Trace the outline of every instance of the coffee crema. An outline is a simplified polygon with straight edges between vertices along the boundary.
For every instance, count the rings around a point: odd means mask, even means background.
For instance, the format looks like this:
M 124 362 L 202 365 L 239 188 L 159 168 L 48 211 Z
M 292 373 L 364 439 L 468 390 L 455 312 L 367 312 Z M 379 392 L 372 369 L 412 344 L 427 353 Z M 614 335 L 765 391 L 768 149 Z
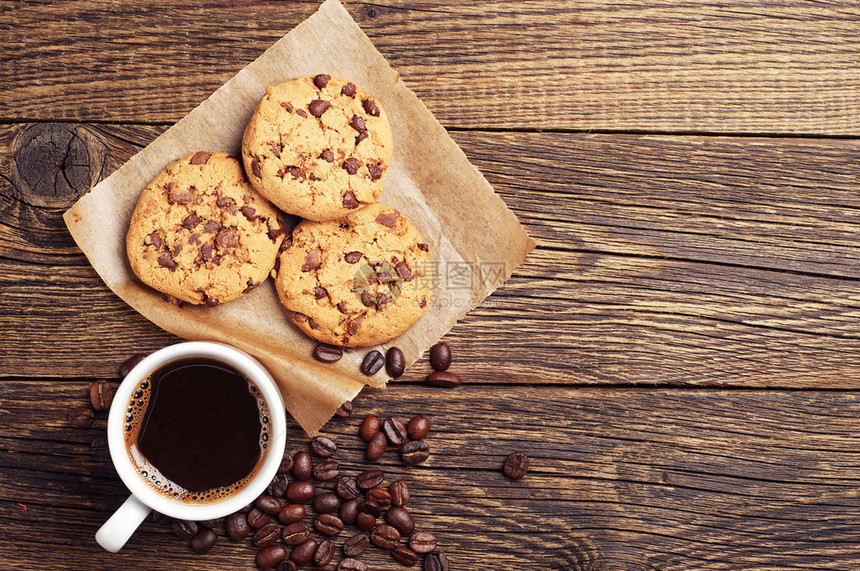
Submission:
M 130 458 L 148 484 L 169 498 L 186 503 L 207 503 L 222 500 L 244 488 L 260 468 L 271 436 L 271 426 L 268 408 L 259 390 L 251 381 L 228 365 L 216 360 L 201 358 L 188 358 L 169 363 L 156 370 L 140 382 L 127 406 L 125 421 L 125 445 Z

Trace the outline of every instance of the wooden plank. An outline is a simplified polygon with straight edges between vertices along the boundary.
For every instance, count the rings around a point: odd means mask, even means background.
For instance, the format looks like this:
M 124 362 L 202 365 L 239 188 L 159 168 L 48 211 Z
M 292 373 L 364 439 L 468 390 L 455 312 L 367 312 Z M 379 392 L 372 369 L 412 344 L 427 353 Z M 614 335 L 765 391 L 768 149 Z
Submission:
M 346 2 L 347 9 L 379 49 L 445 125 L 453 128 L 617 130 L 731 133 L 804 133 L 857 136 L 860 130 L 856 109 L 860 103 L 860 77 L 856 64 L 860 51 L 855 32 L 859 12 L 856 3 L 845 0 L 821 3 L 792 0 L 737 2 L 726 0 L 702 2 L 578 2 L 497 0 L 490 2 L 411 0 L 404 2 Z M 320 2 L 179 2 L 160 0 L 134 4 L 81 0 L 32 4 L 6 0 L 1 4 L 0 65 L 5 71 L 0 103 L 4 119 L 134 122 L 175 122 L 293 27 L 315 11 Z
M 455 138 L 539 241 L 539 247 L 516 272 L 512 280 L 469 315 L 449 335 L 467 383 L 546 383 L 681 384 L 802 387 L 860 387 L 860 338 L 855 331 L 860 300 L 858 249 L 858 205 L 851 166 L 860 158 L 860 143 L 839 140 L 755 139 L 529 133 L 455 133 Z M 61 223 L 62 208 L 32 206 L 22 200 L 15 186 L 0 180 L 0 279 L 3 295 L 0 325 L 13 333 L 0 348 L 0 374 L 51 376 L 111 375 L 130 353 L 153 350 L 175 340 L 141 318 L 108 291 L 77 250 Z M 107 148 L 107 163 L 117 165 L 156 136 L 163 127 L 84 126 Z M 0 157 L 11 155 L 20 125 L 0 131 Z M 418 382 L 430 369 L 420 361 L 406 378 Z M 80 371 L 78 355 L 97 355 L 87 371 Z
M 445 390 L 401 386 L 384 390 L 367 390 L 357 399 L 353 418 L 329 422 L 324 432 L 336 440 L 341 470 L 349 475 L 378 464 L 389 479 L 404 478 L 412 488 L 412 509 L 419 526 L 436 534 L 455 568 L 479 571 L 513 567 L 527 569 L 675 569 L 854 568 L 860 565 L 857 478 L 860 466 L 856 435 L 860 413 L 860 394 L 853 392 L 517 388 L 492 387 Z M 127 494 L 106 458 L 89 454 L 89 441 L 103 431 L 103 418 L 91 429 L 73 429 L 62 420 L 65 409 L 85 403 L 87 381 L 6 379 L 0 386 L 0 488 L 4 503 L 0 558 L 13 568 L 57 567 L 72 557 L 80 567 L 166 568 L 179 565 L 216 569 L 253 567 L 253 549 L 248 545 L 233 545 L 223 537 L 207 557 L 194 556 L 185 544 L 157 525 L 148 522 L 119 556 L 102 553 L 92 540 L 93 532 Z M 418 412 L 431 418 L 430 459 L 418 467 L 402 467 L 391 452 L 376 464 L 363 460 L 363 443 L 355 436 L 358 423 L 368 413 L 407 419 Z M 531 471 L 519 482 L 509 481 L 499 472 L 505 456 L 516 449 L 531 456 Z M 372 548 L 365 558 L 377 569 L 396 568 L 384 553 Z M 289 449 L 303 449 L 307 441 L 292 425 Z

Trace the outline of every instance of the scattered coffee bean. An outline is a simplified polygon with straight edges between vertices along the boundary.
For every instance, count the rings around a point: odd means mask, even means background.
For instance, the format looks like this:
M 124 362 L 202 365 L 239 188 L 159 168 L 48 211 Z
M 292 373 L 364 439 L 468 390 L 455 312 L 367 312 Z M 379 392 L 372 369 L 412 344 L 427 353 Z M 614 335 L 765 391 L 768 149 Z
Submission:
M 254 506 L 246 515 L 246 519 L 249 525 L 254 528 L 257 529 L 261 528 L 273 521 L 271 517 Z
M 386 513 L 386 522 L 394 527 L 403 535 L 409 535 L 414 531 L 415 525 L 414 518 L 405 508 L 399 507 L 393 507 Z
M 343 352 L 341 348 L 336 346 L 330 345 L 323 343 L 318 343 L 313 352 L 314 358 L 321 362 L 330 363 L 338 361 L 342 358 Z
M 260 548 L 272 545 L 281 537 L 281 528 L 276 523 L 272 522 L 261 528 L 254 534 L 253 541 L 256 546 Z
M 262 569 L 274 569 L 287 558 L 287 550 L 282 545 L 273 545 L 258 551 L 255 560 L 258 567 Z
M 94 411 L 103 411 L 109 408 L 113 399 L 113 391 L 110 384 L 107 380 L 97 380 L 92 383 L 90 387 L 90 398 Z
M 414 566 L 419 561 L 419 555 L 407 547 L 399 546 L 392 551 L 392 557 L 404 566 Z
M 384 479 L 384 473 L 378 469 L 371 469 L 361 472 L 356 478 L 356 482 L 360 490 L 368 490 L 381 484 Z
M 373 529 L 376 525 L 376 517 L 368 513 L 362 512 L 358 512 L 356 519 L 356 524 L 360 529 L 365 530 L 369 530 Z
M 386 353 L 386 359 L 385 363 L 386 367 L 386 371 L 391 377 L 396 378 L 402 376 L 405 370 L 405 358 L 401 350 L 396 347 L 390 347 Z
M 423 440 L 429 434 L 430 428 L 430 422 L 425 416 L 417 415 L 410 420 L 407 426 L 407 433 L 409 438 L 413 440 Z
M 529 460 L 528 456 L 521 452 L 512 452 L 507 458 L 504 464 L 503 471 L 506 476 L 514 480 L 518 480 L 525 476 L 529 468 Z
M 425 382 L 427 385 L 444 388 L 454 388 L 462 384 L 462 380 L 457 374 L 446 371 L 443 372 L 437 371 L 427 376 Z
M 390 506 L 392 500 L 390 492 L 380 487 L 370 489 L 366 493 L 366 498 L 374 501 L 382 508 L 386 508 Z
M 124 362 L 119 368 L 119 376 L 122 378 L 126 377 L 134 367 L 142 361 L 146 356 L 145 354 L 135 354 Z
M 357 557 L 363 553 L 370 546 L 370 539 L 368 534 L 362 533 L 354 535 L 346 540 L 343 545 L 343 552 L 348 557 Z
M 234 513 L 227 517 L 225 526 L 228 537 L 235 542 L 241 541 L 248 537 L 250 533 L 250 527 L 247 522 L 246 516 L 241 513 Z
M 384 421 L 382 427 L 382 431 L 385 435 L 389 443 L 395 446 L 402 446 L 407 439 L 408 436 L 406 428 L 400 420 L 395 417 L 391 417 Z
M 282 538 L 285 544 L 290 545 L 298 545 L 307 540 L 310 536 L 310 528 L 305 522 L 296 522 L 286 526 L 282 532 Z
M 334 536 L 338 535 L 343 531 L 344 527 L 342 520 L 333 514 L 328 513 L 324 513 L 319 515 L 314 524 L 314 526 L 319 533 L 329 536 Z
M 364 358 L 360 367 L 362 373 L 368 376 L 373 375 L 379 371 L 385 363 L 385 359 L 379 351 L 375 350 L 368 353 Z
M 423 441 L 420 440 L 416 441 L 408 441 L 401 449 L 401 460 L 408 465 L 416 465 L 425 461 L 429 456 L 429 446 Z
M 342 502 L 340 497 L 332 492 L 324 492 L 313 497 L 312 506 L 316 514 L 327 514 L 339 510 Z
M 445 371 L 450 367 L 452 360 L 452 354 L 450 348 L 446 342 L 439 342 L 432 346 L 430 353 L 430 361 L 432 368 L 436 371 Z
M 199 532 L 199 528 L 196 522 L 185 520 L 175 520 L 172 524 L 172 529 L 175 535 L 181 539 L 189 540 L 195 536 Z
M 295 562 L 288 558 L 285 558 L 277 567 L 277 571 L 298 571 L 298 567 Z
M 284 524 L 290 524 L 301 521 L 306 516 L 306 507 L 300 504 L 285 504 L 282 508 L 278 515 L 278 520 Z
M 285 450 L 282 460 L 278 469 L 278 473 L 287 473 L 291 471 L 293 464 L 293 460 L 292 456 L 289 452 Z
M 387 524 L 380 524 L 373 529 L 370 538 L 373 544 L 383 549 L 392 550 L 396 548 L 401 538 L 401 536 L 397 529 Z
M 67 417 L 68 421 L 74 426 L 80 428 L 87 428 L 92 426 L 94 421 L 94 412 L 89 407 L 76 407 L 68 410 Z
M 312 559 L 317 547 L 317 541 L 313 539 L 307 539 L 307 540 L 293 548 L 290 558 L 300 566 L 309 563 Z
M 371 414 L 366 416 L 363 420 L 359 428 L 359 436 L 363 441 L 368 442 L 380 431 L 382 422 L 377 416 Z
M 423 532 L 415 532 L 410 536 L 409 543 L 410 548 L 417 553 L 422 554 L 426 554 L 432 552 L 436 547 L 436 537 L 431 533 L 421 531 Z
M 312 476 L 313 462 L 310 453 L 305 451 L 299 451 L 294 454 L 293 459 L 292 474 L 295 480 L 308 480 Z
M 380 431 L 370 440 L 366 452 L 367 459 L 372 460 L 377 460 L 383 456 L 387 448 L 387 443 L 388 441 L 384 433 Z
M 358 487 L 354 478 L 347 476 L 343 476 L 338 479 L 336 486 L 336 492 L 343 500 L 350 500 L 355 498 L 361 494 L 361 491 Z
M 335 461 L 330 460 L 322 462 L 316 464 L 313 469 L 313 475 L 317 480 L 324 481 L 329 481 L 339 477 L 339 464 Z
M 266 493 L 275 498 L 283 497 L 286 491 L 289 481 L 288 477 L 286 473 L 277 473 L 267 488 Z
M 446 555 L 440 551 L 433 551 L 426 556 L 423 567 L 424 571 L 450 571 L 450 567 Z
M 346 525 L 353 525 L 356 521 L 358 513 L 358 505 L 360 500 L 354 498 L 344 502 L 339 509 L 339 516 L 342 522 Z
M 316 487 L 313 483 L 306 481 L 297 481 L 292 483 L 287 487 L 286 497 L 289 502 L 300 504 L 310 501 L 316 494 Z
M 336 443 L 329 438 L 322 436 L 315 436 L 311 442 L 311 449 L 313 453 L 322 458 L 330 458 L 336 452 L 337 448 Z
M 350 416 L 352 412 L 353 408 L 353 404 L 350 400 L 346 401 L 335 411 L 335 415 L 340 418 L 346 418 Z
M 257 498 L 254 504 L 256 508 L 257 508 L 264 513 L 270 515 L 277 515 L 281 509 L 281 503 L 275 498 L 269 495 L 265 494 Z
M 326 539 L 319 543 L 314 554 L 313 559 L 314 564 L 321 567 L 329 564 L 333 559 L 335 551 L 335 543 L 331 540 Z
M 368 567 L 365 563 L 359 560 L 352 558 L 345 558 L 338 563 L 337 571 L 367 571 Z
M 359 499 L 358 509 L 359 513 L 366 513 L 371 515 L 376 518 L 380 517 L 381 513 L 381 507 L 375 500 L 371 499 L 365 499 L 363 500 Z
M 410 498 L 409 491 L 406 483 L 401 480 L 395 480 L 389 487 L 389 492 L 391 496 L 391 503 L 393 506 L 400 507 L 406 506 L 409 502 Z
M 204 554 L 209 552 L 213 548 L 217 541 L 217 535 L 210 529 L 204 528 L 199 530 L 197 534 L 191 539 L 190 544 L 193 551 L 199 554 Z

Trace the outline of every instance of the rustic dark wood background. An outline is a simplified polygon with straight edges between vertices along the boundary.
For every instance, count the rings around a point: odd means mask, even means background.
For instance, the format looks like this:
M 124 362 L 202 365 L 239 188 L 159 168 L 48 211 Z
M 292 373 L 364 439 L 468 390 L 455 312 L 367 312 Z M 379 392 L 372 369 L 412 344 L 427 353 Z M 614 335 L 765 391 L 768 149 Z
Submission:
M 346 1 L 346 8 L 521 219 L 539 245 L 511 280 L 447 335 L 464 387 L 447 391 L 420 384 L 429 367 L 423 360 L 387 390 L 366 390 L 355 404 L 356 417 L 329 423 L 323 432 L 338 440 L 343 470 L 354 473 L 365 466 L 355 428 L 364 414 L 430 416 L 432 456 L 424 465 L 406 470 L 387 455 L 381 466 L 413 484 L 413 509 L 420 526 L 436 534 L 454 569 L 860 569 L 860 197 L 857 172 L 860 159 L 860 5 L 851 1 L 752 0 L 598 2 L 382 0 L 373 4 Z M 92 452 L 89 445 L 104 429 L 102 416 L 91 429 L 73 429 L 63 417 L 69 407 L 85 404 L 91 379 L 112 378 L 124 358 L 178 341 L 135 314 L 105 287 L 67 233 L 60 215 L 77 199 L 319 7 L 317 2 L 163 0 L 128 3 L 81 0 L 27 2 L 0 0 L 0 563 L 6 569 L 253 569 L 253 548 L 221 539 L 210 555 L 198 556 L 162 526 L 146 522 L 119 555 L 105 553 L 94 542 L 93 533 L 127 495 L 108 459 Z M 531 455 L 533 469 L 521 482 L 509 482 L 499 471 L 506 455 L 517 448 Z M 375 570 L 400 566 L 375 549 L 365 557 Z M 306 446 L 294 429 L 290 448 Z

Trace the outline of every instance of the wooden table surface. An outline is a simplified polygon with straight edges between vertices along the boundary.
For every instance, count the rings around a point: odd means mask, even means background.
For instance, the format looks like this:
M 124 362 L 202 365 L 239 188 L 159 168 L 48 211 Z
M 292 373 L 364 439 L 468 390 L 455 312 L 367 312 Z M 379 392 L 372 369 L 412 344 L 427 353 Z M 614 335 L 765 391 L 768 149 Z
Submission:
M 447 334 L 464 385 L 454 390 L 428 388 L 420 382 L 429 369 L 425 357 L 387 390 L 365 390 L 355 402 L 354 417 L 330 422 L 322 432 L 337 440 L 342 471 L 353 474 L 367 466 L 355 429 L 364 414 L 430 417 L 430 460 L 407 470 L 389 454 L 380 463 L 391 477 L 404 477 L 413 487 L 412 509 L 421 528 L 435 533 L 454 570 L 541 569 L 860 569 L 860 191 L 860 5 L 851 1 L 747 0 L 598 2 L 382 0 L 374 4 L 345 2 L 347 10 L 510 206 L 539 245 L 509 281 Z M 92 535 L 128 494 L 106 456 L 91 451 L 91 442 L 105 431 L 103 413 L 91 429 L 73 429 L 64 417 L 69 408 L 86 404 L 91 379 L 112 379 L 124 358 L 177 342 L 113 296 L 76 247 L 60 217 L 67 207 L 318 8 L 319 2 L 136 1 L 0 1 L 0 568 L 14 569 L 253 569 L 255 549 L 221 538 L 209 555 L 196 555 L 165 526 L 147 521 L 118 555 L 97 547 Z M 501 475 L 502 460 L 515 449 L 531 456 L 532 470 L 518 483 Z M 364 557 L 373 569 L 400 569 L 388 555 L 374 548 Z M 289 448 L 303 449 L 308 441 L 293 430 Z

